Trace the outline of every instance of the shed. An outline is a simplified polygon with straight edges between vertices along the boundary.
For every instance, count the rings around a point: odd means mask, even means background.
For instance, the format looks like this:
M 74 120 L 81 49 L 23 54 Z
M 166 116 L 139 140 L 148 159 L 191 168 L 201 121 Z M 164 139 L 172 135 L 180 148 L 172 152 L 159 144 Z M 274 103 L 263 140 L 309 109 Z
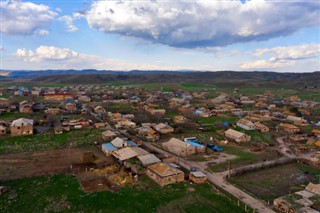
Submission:
M 196 172 L 190 172 L 189 176 L 189 180 L 190 180 L 195 183 L 202 183 L 206 182 L 207 178 L 207 176 L 203 173 L 199 171 L 194 171 Z

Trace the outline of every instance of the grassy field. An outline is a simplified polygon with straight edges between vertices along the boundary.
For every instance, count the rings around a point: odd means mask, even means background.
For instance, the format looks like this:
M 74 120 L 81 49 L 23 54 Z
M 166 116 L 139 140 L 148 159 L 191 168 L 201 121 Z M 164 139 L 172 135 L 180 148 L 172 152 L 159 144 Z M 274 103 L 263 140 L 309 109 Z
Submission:
M 234 155 L 238 158 L 236 158 L 230 161 L 231 168 L 237 168 L 237 167 L 255 163 L 264 161 L 265 160 L 272 160 L 278 157 L 277 153 L 272 151 L 268 151 L 256 152 L 258 153 L 251 152 L 244 147 L 241 147 L 237 145 L 229 144 L 228 145 L 223 147 L 224 148 L 224 152 L 228 154 Z M 229 162 L 224 162 L 226 163 L 223 163 L 211 166 L 210 169 L 214 172 L 219 172 L 226 171 L 228 168 Z
M 143 176 L 135 186 L 125 187 L 118 193 L 109 192 L 109 191 L 87 194 L 82 191 L 76 179 L 68 176 L 60 175 L 52 177 L 40 177 L 7 182 L 4 184 L 11 187 L 11 191 L 0 197 L 0 212 L 97 212 L 141 212 L 145 213 L 158 212 L 217 212 L 240 213 L 245 211 L 230 202 L 226 197 L 217 194 L 213 192 L 208 184 L 196 185 L 189 185 L 184 183 L 160 187 L 156 185 L 149 179 Z
M 81 130 L 73 130 L 69 132 L 66 132 L 60 135 L 56 135 L 51 132 L 40 134 L 24 136 L 11 137 L 10 135 L 2 137 L 0 137 L 1 142 L 0 145 L 0 154 L 14 153 L 28 151 L 44 150 L 60 148 L 64 147 L 70 143 L 72 143 L 76 146 L 79 146 L 92 143 L 95 141 L 101 141 L 101 132 L 104 130 L 96 129 L 83 129 Z
M 271 201 L 276 198 L 296 191 L 303 190 L 306 184 L 307 184 L 311 181 L 314 182 L 318 180 L 315 175 L 320 173 L 320 170 L 311 167 L 303 164 L 292 163 L 290 164 L 279 166 L 272 168 L 254 172 L 248 173 L 241 176 L 233 177 L 230 182 L 242 188 L 255 196 L 267 201 Z
M 238 120 L 239 120 L 239 118 L 232 116 L 229 114 L 223 114 L 215 117 L 201 118 L 197 119 L 197 122 L 201 124 L 212 124 L 219 123 L 228 122 L 229 124 L 234 123 Z

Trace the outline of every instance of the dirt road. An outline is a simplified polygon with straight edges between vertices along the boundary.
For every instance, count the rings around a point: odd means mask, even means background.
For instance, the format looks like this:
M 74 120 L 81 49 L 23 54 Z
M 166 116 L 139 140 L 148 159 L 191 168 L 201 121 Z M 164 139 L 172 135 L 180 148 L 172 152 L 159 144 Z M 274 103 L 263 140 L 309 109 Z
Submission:
M 198 169 L 200 171 L 207 175 L 208 180 L 212 183 L 223 188 L 223 189 L 227 191 L 231 194 L 235 196 L 249 206 L 255 209 L 257 211 L 255 212 L 264 213 L 275 213 L 274 211 L 267 206 L 261 201 L 244 192 L 241 190 L 225 181 L 225 177 L 226 173 L 225 172 L 221 173 L 211 173 L 206 171 L 207 167 L 207 166 L 201 163 L 186 160 L 178 157 L 157 147 L 150 143 L 144 143 L 143 145 L 148 148 L 162 154 L 173 157 L 177 158 L 177 160 L 178 164 L 186 169 L 190 170 L 190 167 L 194 167 Z

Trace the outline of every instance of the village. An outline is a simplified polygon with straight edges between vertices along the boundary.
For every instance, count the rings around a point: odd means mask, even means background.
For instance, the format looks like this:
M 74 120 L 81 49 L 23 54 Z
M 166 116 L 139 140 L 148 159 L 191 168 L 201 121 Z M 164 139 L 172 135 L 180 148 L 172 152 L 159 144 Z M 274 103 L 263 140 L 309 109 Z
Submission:
M 11 189 L 6 187 L 6 182 L 18 179 L 61 174 L 69 174 L 76 178 L 85 193 L 104 191 L 120 192 L 122 187 L 138 184 L 140 180 L 146 177 L 161 187 L 184 182 L 191 184 L 211 183 L 217 190 L 225 191 L 242 200 L 245 204 L 243 208 L 247 212 L 251 207 L 253 212 L 301 212 L 315 213 L 320 211 L 320 103 L 312 100 L 305 100 L 296 95 L 280 95 L 267 90 L 261 94 L 247 95 L 242 93 L 241 89 L 235 88 L 229 93 L 217 91 L 210 87 L 187 91 L 182 89 L 147 89 L 133 85 L 124 86 L 102 85 L 69 85 L 56 87 L 16 86 L 1 87 L 0 94 L 0 188 L 0 196 L 9 193 Z M 279 194 L 268 191 L 262 192 L 263 175 L 254 182 L 261 180 L 260 185 L 252 185 L 243 178 L 260 172 L 273 173 L 282 172 L 285 177 L 293 177 L 290 173 L 284 174 L 287 167 L 297 172 L 297 168 L 303 168 L 297 177 Z

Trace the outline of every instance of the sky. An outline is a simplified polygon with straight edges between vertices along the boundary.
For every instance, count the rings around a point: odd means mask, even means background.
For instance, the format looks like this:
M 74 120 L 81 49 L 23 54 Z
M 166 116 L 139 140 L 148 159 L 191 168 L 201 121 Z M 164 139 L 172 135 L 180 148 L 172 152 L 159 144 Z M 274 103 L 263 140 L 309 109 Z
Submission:
M 1 39 L 0 49 L 1 59 L 0 69 L 5 70 L 83 69 L 116 70 L 188 70 L 211 71 L 229 70 L 242 71 L 310 72 L 320 71 L 320 1 L 314 0 L 185 0 L 85 0 L 12 1 L 1 1 L 1 23 L 0 27 Z

